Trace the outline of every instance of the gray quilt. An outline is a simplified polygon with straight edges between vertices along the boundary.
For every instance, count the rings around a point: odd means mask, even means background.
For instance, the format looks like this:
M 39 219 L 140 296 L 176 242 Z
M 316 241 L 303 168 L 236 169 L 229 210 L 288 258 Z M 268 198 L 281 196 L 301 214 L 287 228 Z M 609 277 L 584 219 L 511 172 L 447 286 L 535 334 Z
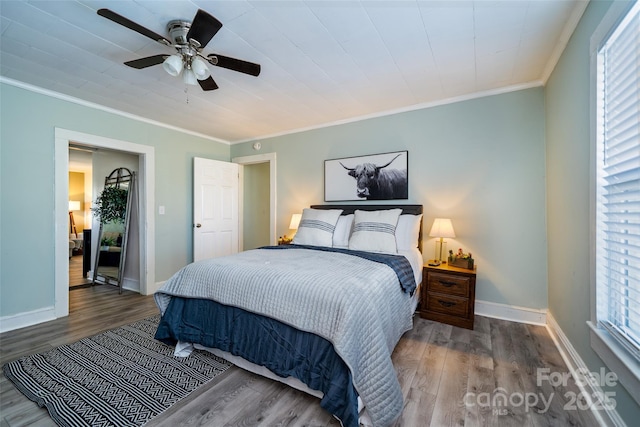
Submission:
M 163 314 L 172 296 L 209 299 L 274 318 L 302 330 L 314 333 L 329 340 L 351 370 L 355 387 L 366 407 L 374 426 L 388 426 L 399 416 L 403 408 L 402 394 L 391 359 L 391 353 L 403 333 L 412 328 L 411 297 L 402 291 L 395 272 L 386 265 L 344 254 L 303 249 L 276 250 L 256 249 L 229 256 L 200 261 L 186 266 L 169 279 L 155 295 L 155 301 Z

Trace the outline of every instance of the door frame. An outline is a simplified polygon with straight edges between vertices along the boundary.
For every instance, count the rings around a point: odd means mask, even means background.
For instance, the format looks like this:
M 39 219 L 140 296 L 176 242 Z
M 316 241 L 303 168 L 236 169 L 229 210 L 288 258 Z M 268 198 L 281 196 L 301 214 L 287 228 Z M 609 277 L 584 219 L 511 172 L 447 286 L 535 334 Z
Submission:
M 69 312 L 69 288 L 68 271 L 69 267 L 68 252 L 68 192 L 69 144 L 71 143 L 126 152 L 138 155 L 139 161 L 138 186 L 140 203 L 138 207 L 140 222 L 139 232 L 140 286 L 140 293 L 144 295 L 152 294 L 155 290 L 155 219 L 154 212 L 155 198 L 155 147 L 59 128 L 55 128 L 54 167 L 54 220 L 55 228 L 54 273 L 55 291 L 54 314 L 56 318 L 68 316 Z
M 273 152 L 256 155 L 235 157 L 230 160 L 241 165 L 247 165 L 263 163 L 269 163 L 270 177 L 270 218 L 269 223 L 271 224 L 270 229 L 270 244 L 275 245 L 277 242 L 277 227 L 276 214 L 277 210 L 276 159 L 276 153 Z M 244 208 L 243 204 L 244 182 L 244 177 L 243 168 L 240 168 L 239 187 L 239 251 L 244 250 L 243 245 L 243 228 Z

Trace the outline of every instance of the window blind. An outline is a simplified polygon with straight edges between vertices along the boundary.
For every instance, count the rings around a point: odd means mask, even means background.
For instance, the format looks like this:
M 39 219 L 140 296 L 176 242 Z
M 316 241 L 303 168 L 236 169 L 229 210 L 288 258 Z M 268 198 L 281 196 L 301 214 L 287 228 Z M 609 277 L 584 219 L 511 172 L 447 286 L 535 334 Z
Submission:
M 598 124 L 596 218 L 596 300 L 598 325 L 604 328 L 631 352 L 640 361 L 640 3 L 637 3 L 629 12 L 600 48 L 598 54 Z

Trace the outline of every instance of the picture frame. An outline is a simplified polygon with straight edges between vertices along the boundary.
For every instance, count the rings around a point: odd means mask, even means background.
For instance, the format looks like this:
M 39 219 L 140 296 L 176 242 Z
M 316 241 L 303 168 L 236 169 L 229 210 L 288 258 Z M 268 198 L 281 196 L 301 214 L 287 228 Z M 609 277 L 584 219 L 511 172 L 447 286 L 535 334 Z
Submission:
M 325 202 L 344 201 L 391 200 L 408 200 L 408 151 L 401 151 L 325 160 L 324 168 Z

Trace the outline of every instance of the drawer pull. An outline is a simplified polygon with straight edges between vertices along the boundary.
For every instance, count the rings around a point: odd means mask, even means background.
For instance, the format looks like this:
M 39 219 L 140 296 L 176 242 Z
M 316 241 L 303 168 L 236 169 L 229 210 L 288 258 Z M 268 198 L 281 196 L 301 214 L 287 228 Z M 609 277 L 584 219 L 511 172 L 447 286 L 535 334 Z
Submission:
M 444 281 L 439 282 L 445 287 L 451 287 L 457 285 L 457 283 L 456 282 Z
M 451 307 L 455 305 L 457 304 L 454 302 L 445 301 L 441 300 L 438 300 L 438 303 L 444 307 Z

